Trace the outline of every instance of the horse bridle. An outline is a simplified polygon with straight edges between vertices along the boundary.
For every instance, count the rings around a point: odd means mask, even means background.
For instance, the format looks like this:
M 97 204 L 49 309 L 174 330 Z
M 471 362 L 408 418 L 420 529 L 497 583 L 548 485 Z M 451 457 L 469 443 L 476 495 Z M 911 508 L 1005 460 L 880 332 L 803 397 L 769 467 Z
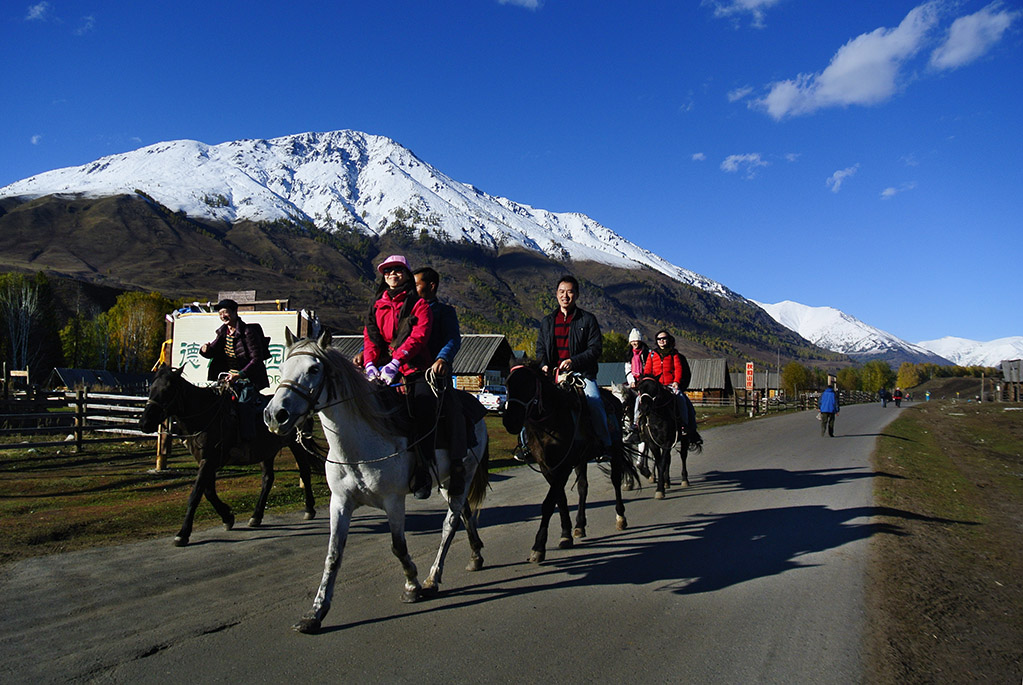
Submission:
M 313 391 L 308 389 L 304 386 L 289 379 L 282 380 L 278 385 L 278 388 L 285 388 L 295 393 L 302 399 L 307 402 L 307 410 L 302 414 L 302 418 L 327 406 L 319 407 L 319 402 L 324 390 L 328 383 L 328 379 L 326 370 L 317 388 Z M 290 353 L 285 357 L 285 360 L 295 356 L 310 356 L 324 364 L 325 360 L 319 355 L 315 353 L 302 350 L 298 350 Z M 328 392 L 328 400 L 331 393 Z
M 539 376 L 534 375 L 533 379 L 535 384 L 535 388 L 532 398 L 526 401 L 508 396 L 505 403 L 523 406 L 523 411 L 524 421 L 533 420 L 537 422 L 541 422 L 545 421 L 542 398 L 542 386 Z M 509 377 L 517 370 L 529 368 L 522 366 L 513 367 L 509 372 Z M 535 405 L 537 410 L 535 418 L 533 415 L 532 410 Z

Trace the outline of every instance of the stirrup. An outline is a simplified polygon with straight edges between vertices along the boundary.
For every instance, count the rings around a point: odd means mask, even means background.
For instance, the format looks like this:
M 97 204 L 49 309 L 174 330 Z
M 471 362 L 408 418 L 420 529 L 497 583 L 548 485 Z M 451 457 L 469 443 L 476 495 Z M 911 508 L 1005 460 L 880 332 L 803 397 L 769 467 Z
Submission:
M 534 461 L 532 454 L 528 447 L 522 444 L 519 444 L 512 453 L 512 457 L 517 461 L 524 463 L 529 463 Z

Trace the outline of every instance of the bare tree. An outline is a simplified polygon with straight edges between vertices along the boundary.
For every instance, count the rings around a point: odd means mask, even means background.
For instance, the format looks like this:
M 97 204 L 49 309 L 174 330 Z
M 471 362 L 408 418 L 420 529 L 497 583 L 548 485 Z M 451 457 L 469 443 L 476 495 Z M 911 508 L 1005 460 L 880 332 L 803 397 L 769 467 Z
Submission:
M 30 344 L 30 338 L 40 314 L 38 291 L 30 282 L 22 278 L 8 280 L 0 290 L 0 318 L 4 322 L 10 346 L 9 352 L 12 369 L 25 369 L 37 359 Z

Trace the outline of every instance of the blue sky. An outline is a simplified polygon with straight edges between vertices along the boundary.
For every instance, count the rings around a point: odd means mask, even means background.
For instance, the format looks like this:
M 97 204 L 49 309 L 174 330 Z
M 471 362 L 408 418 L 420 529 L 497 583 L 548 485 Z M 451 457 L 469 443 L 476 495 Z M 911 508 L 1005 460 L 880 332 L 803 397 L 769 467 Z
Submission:
M 753 299 L 833 306 L 911 342 L 951 335 L 980 340 L 1023 334 L 1023 318 L 1014 302 L 1023 211 L 1023 5 L 1006 1 L 675 0 L 628 2 L 588 0 L 466 0 L 254 3 L 233 1 L 156 3 L 50 0 L 5 4 L 0 12 L 0 74 L 5 84 L 0 133 L 0 186 L 38 173 L 167 140 L 187 138 L 210 143 L 348 128 L 391 137 L 457 180 L 538 208 L 585 213 L 634 242 Z

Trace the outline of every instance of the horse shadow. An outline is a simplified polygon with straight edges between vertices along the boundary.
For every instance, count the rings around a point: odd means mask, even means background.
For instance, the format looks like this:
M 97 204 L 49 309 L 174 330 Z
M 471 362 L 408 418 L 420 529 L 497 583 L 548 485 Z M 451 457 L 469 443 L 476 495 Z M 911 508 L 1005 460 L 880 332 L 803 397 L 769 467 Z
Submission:
M 503 565 L 535 569 L 528 573 L 516 575 L 513 586 L 506 577 L 445 589 L 441 602 L 418 604 L 415 613 L 451 610 L 554 589 L 587 586 L 651 585 L 659 592 L 686 595 L 709 593 L 750 581 L 817 566 L 805 557 L 880 535 L 909 536 L 898 520 L 913 520 L 936 524 L 980 525 L 974 522 L 931 517 L 889 507 L 870 506 L 834 509 L 824 505 L 803 505 L 717 514 L 695 514 L 685 521 L 633 527 L 624 532 L 592 537 L 582 546 L 535 567 L 524 560 Z M 401 612 L 325 628 L 325 632 L 401 618 L 409 614 Z M 514 506 L 508 517 L 519 521 L 522 507 Z M 523 588 L 521 581 L 525 579 L 542 580 Z M 613 506 L 609 501 L 597 506 Z
M 815 469 L 800 471 L 791 471 L 784 469 L 751 469 L 735 471 L 708 471 L 701 477 L 704 481 L 719 491 L 723 489 L 744 491 L 769 489 L 784 490 L 799 490 L 826 487 L 859 480 L 879 477 L 888 478 L 904 478 L 900 476 L 881 472 L 871 472 L 858 468 L 833 468 L 829 469 Z

